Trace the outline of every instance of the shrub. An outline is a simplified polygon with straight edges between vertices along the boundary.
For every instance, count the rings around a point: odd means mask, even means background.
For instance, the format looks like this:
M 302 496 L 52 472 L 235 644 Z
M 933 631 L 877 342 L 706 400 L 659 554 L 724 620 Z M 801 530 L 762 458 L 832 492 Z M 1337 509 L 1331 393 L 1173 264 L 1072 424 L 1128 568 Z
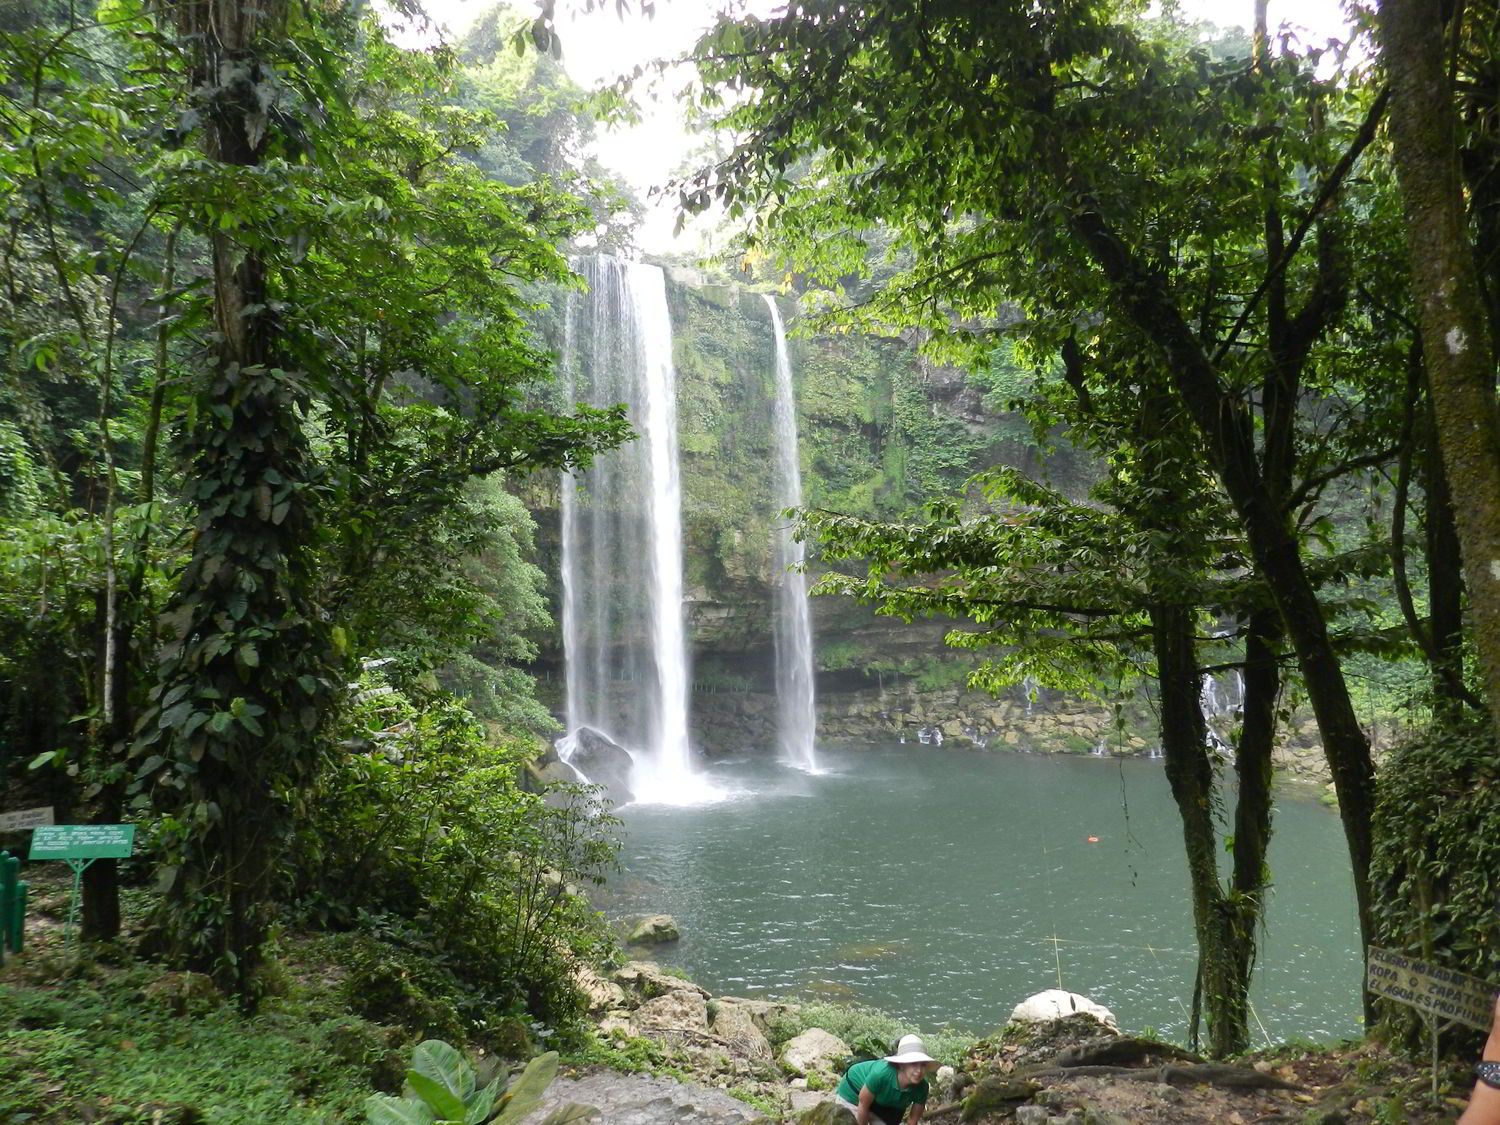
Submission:
M 528 1012 L 544 1021 L 567 1025 L 580 1009 L 569 971 L 572 957 L 594 958 L 609 941 L 604 925 L 578 892 L 583 884 L 597 884 L 615 858 L 614 819 L 603 812 L 596 791 L 583 786 L 541 795 L 523 791 L 518 778 L 535 746 L 520 740 L 493 746 L 472 714 L 451 698 L 437 697 L 421 708 L 377 678 L 367 677 L 329 765 L 306 800 L 293 865 L 297 899 L 306 912 L 325 924 L 353 926 L 380 938 L 400 965 L 365 965 L 365 979 L 406 1025 L 457 1038 L 444 1003 L 480 1031 L 495 1018 Z M 458 983 L 454 986 L 417 969 L 418 959 L 439 966 Z
M 1378 942 L 1384 947 L 1485 979 L 1500 976 L 1500 920 L 1494 907 L 1500 892 L 1500 802 L 1494 798 L 1500 770 L 1493 733 L 1479 718 L 1439 727 L 1393 751 L 1381 772 L 1373 827 L 1375 842 L 1371 873 Z M 1415 1046 L 1420 1029 L 1410 1008 L 1387 1005 L 1386 1025 Z M 1468 1056 L 1480 1036 L 1473 1032 L 1454 1035 L 1450 1047 Z
M 354 1012 L 378 1023 L 393 1024 L 427 1038 L 463 1038 L 468 1022 L 459 1014 L 463 999 L 461 986 L 452 973 L 444 970 L 437 961 L 421 953 L 382 941 L 366 931 L 341 936 L 336 942 L 335 956 L 346 972 L 340 989 L 345 1001 Z

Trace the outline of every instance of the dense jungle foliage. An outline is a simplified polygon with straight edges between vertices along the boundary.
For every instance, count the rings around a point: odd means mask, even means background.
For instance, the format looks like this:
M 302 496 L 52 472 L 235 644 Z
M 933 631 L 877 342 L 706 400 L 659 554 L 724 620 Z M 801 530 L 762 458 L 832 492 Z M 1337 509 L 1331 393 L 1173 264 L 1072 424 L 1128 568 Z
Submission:
M 538 287 L 568 285 L 564 242 L 585 230 L 604 237 L 620 196 L 568 159 L 592 125 L 553 59 L 511 52 L 500 13 L 479 26 L 460 51 L 398 49 L 371 13 L 345 9 L 37 5 L 7 8 L 3 73 L 6 230 L 3 294 L 5 518 L 0 759 L 8 789 L 55 804 L 61 821 L 137 819 L 145 840 L 127 875 L 156 880 L 153 946 L 255 1003 L 268 928 L 280 917 L 375 931 L 446 979 L 464 1007 L 439 1021 L 450 1034 L 506 1012 L 570 1021 L 569 958 L 597 940 L 593 921 L 564 887 L 599 875 L 610 862 L 609 822 L 580 803 L 557 810 L 518 787 L 547 718 L 521 668 L 547 615 L 527 511 L 504 489 L 505 475 L 578 467 L 629 435 L 619 412 L 559 411 L 538 406 L 551 359 L 532 327 Z M 85 933 L 107 939 L 120 928 L 115 864 L 90 869 Z M 244 18 L 240 44 L 202 37 L 202 20 Z
M 724 16 L 692 52 L 697 114 L 726 138 L 713 165 L 679 185 L 685 212 L 720 206 L 742 236 L 733 264 L 675 287 L 690 580 L 731 591 L 763 582 L 766 509 L 741 466 L 765 462 L 770 432 L 742 358 L 765 328 L 729 281 L 799 296 L 806 311 L 797 359 L 808 502 L 801 526 L 820 551 L 821 587 L 900 617 L 955 618 L 951 644 L 986 657 L 974 682 L 995 691 L 1023 680 L 1110 700 L 1150 699 L 1182 819 L 1200 957 L 1198 1003 L 1215 1056 L 1243 1050 L 1272 831 L 1271 751 L 1292 709 L 1311 707 L 1338 795 L 1365 938 L 1492 980 L 1500 969 L 1496 868 L 1474 838 L 1497 839 L 1495 717 L 1500 714 L 1500 423 L 1494 361 L 1500 316 L 1500 58 L 1495 4 L 1390 3 L 1387 23 L 1358 32 L 1382 58 L 1199 29 L 1101 0 L 1035 5 L 812 0 L 769 18 Z M 590 792 L 531 793 L 528 769 L 552 723 L 526 672 L 549 616 L 532 515 L 521 500 L 632 437 L 621 410 L 571 408 L 549 384 L 569 252 L 628 248 L 637 205 L 588 155 L 590 109 L 552 56 L 556 13 L 491 13 L 459 45 L 400 46 L 392 27 L 421 17 L 409 0 L 383 20 L 362 5 L 271 0 L 26 0 L 0 11 L 0 768 L 6 807 L 52 803 L 61 821 L 138 824 L 138 856 L 89 868 L 82 923 L 91 942 L 120 934 L 122 880 L 144 906 L 145 953 L 207 974 L 251 1011 L 276 984 L 276 936 L 291 926 L 328 931 L 363 1014 L 426 1036 L 498 1035 L 509 1020 L 571 1035 L 582 1014 L 570 972 L 609 945 L 579 889 L 609 870 L 613 823 Z M 1375 681 L 1422 734 L 1377 767 L 1358 704 Z M 1198 699 L 1204 673 L 1242 671 L 1246 697 L 1227 750 L 1210 740 Z

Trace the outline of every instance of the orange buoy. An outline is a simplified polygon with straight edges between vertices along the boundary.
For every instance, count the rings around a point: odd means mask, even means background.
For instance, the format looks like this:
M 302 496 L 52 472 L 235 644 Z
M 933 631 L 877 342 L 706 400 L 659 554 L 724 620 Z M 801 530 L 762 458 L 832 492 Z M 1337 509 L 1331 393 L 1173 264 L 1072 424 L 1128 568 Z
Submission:
M 1087 842 L 1092 843 L 1098 843 L 1101 838 L 1094 836 L 1087 836 Z

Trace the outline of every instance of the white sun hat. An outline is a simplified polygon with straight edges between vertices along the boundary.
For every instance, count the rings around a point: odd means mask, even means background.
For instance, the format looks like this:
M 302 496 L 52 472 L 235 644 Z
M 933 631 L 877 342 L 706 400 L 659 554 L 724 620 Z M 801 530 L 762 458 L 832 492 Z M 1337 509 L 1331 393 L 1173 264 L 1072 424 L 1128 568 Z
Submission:
M 885 1057 L 885 1061 L 895 1064 L 922 1063 L 936 1062 L 926 1052 L 922 1041 L 917 1035 L 904 1035 L 897 1043 L 895 1053 Z

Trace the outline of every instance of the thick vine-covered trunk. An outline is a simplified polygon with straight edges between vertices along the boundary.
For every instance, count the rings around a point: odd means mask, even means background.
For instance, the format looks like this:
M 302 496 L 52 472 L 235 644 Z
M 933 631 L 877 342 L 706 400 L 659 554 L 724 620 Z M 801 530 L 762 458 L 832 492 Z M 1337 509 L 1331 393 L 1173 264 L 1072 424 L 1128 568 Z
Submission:
M 1280 624 L 1274 608 L 1253 610 L 1248 620 L 1246 630 L 1243 707 L 1240 736 L 1235 749 L 1235 766 L 1238 784 L 1233 850 L 1232 893 L 1254 900 L 1254 921 L 1263 910 L 1267 871 L 1265 857 L 1271 834 L 1273 765 L 1272 759 L 1277 723 L 1276 708 L 1280 693 L 1281 675 L 1277 650 L 1281 636 Z
M 1476 646 L 1484 675 L 1486 701 L 1494 725 L 1500 730 L 1500 406 L 1496 399 L 1494 355 L 1466 212 L 1457 152 L 1454 93 L 1445 52 L 1445 5 L 1438 0 L 1387 0 L 1381 6 L 1381 49 L 1392 92 L 1391 133 L 1394 159 L 1404 206 L 1413 291 L 1417 303 L 1424 356 L 1444 468 L 1452 492 L 1464 498 L 1455 511 Z
M 167 888 L 156 931 L 158 942 L 176 962 L 213 973 L 222 985 L 253 1005 L 274 901 L 275 868 L 289 827 L 289 799 L 311 774 L 317 752 L 315 736 L 332 683 L 330 632 L 312 603 L 312 460 L 302 420 L 308 397 L 300 379 L 286 367 L 287 348 L 276 316 L 265 250 L 275 232 L 233 237 L 210 220 L 203 223 L 211 252 L 216 352 L 196 379 L 196 421 L 188 440 L 190 461 L 184 493 L 196 506 L 192 552 L 167 612 L 183 631 L 169 648 L 136 751 L 172 826 L 164 841 L 172 854 L 161 876 Z M 191 53 L 194 107 L 202 122 L 202 152 L 235 183 L 237 170 L 259 167 L 275 137 L 267 111 L 280 86 L 264 55 L 282 29 L 285 7 L 274 0 L 181 0 L 164 11 Z M 263 190 L 244 180 L 218 205 L 234 208 L 234 191 Z

